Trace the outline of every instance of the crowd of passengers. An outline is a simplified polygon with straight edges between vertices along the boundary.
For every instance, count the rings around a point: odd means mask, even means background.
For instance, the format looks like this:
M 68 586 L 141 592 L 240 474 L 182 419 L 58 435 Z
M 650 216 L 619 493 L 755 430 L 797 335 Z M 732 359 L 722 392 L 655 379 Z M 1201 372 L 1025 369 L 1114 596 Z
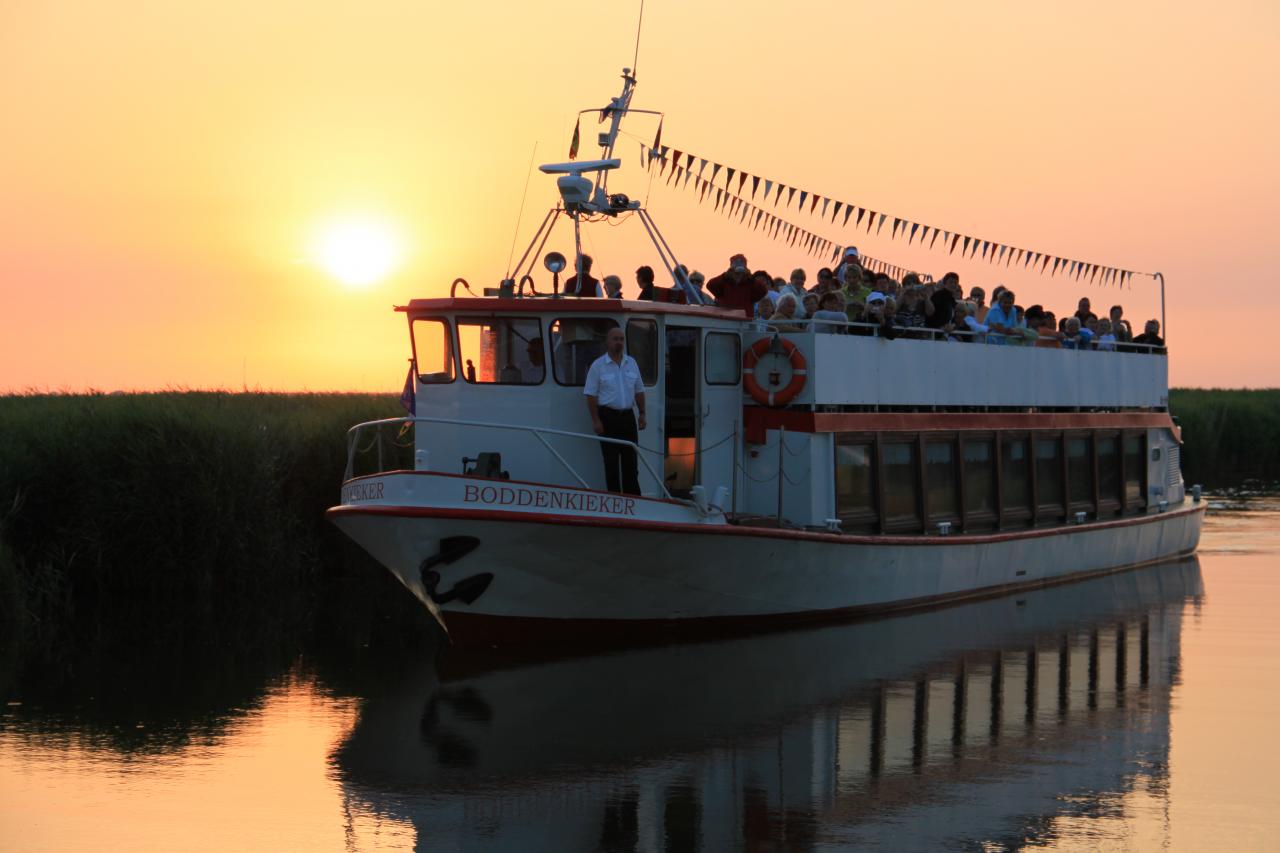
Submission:
M 745 316 L 778 331 L 813 330 L 826 333 L 865 335 L 887 338 L 921 338 L 987 344 L 1112 351 L 1164 352 L 1159 321 L 1147 320 L 1142 333 L 1136 336 L 1120 305 L 1113 305 L 1105 318 L 1093 313 L 1089 298 L 1081 298 L 1074 314 L 1060 317 L 1040 305 L 1020 306 L 1014 292 L 1000 285 L 993 290 L 989 306 L 984 288 L 974 286 L 965 297 L 958 274 L 949 271 L 939 282 L 922 281 L 916 273 L 907 273 L 900 282 L 885 273 L 864 269 L 856 248 L 849 247 L 836 269 L 821 268 L 811 288 L 804 268 L 792 270 L 789 279 L 776 278 L 764 270 L 750 270 L 745 255 L 733 255 L 727 270 L 707 281 L 701 272 L 677 269 L 696 290 L 708 292 L 718 306 L 743 311 Z M 622 297 L 622 283 L 618 276 L 605 276 L 602 283 L 590 276 L 591 258 L 583 255 L 583 271 L 566 282 L 565 295 Z M 635 272 L 641 300 L 662 300 L 666 294 L 655 286 L 654 270 L 645 265 Z

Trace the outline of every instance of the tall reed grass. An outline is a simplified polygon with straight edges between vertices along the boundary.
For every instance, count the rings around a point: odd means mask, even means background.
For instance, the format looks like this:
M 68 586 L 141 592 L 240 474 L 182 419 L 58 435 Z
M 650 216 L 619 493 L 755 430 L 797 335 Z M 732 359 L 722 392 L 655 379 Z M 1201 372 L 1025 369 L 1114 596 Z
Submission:
M 390 589 L 383 572 L 324 521 L 323 511 L 336 502 L 346 454 L 345 431 L 356 422 L 403 413 L 391 395 L 173 392 L 119 395 L 36 395 L 0 397 L 0 603 L 0 632 L 11 640 L 54 642 L 71 633 L 91 637 L 107 623 L 129 622 L 155 640 L 196 621 L 206 630 L 230 636 L 268 621 L 278 626 L 305 624 L 324 588 L 358 575 L 375 592 Z M 373 596 L 382 614 L 360 606 L 367 594 L 345 611 L 372 619 L 401 610 L 402 594 Z
M 1201 389 L 1173 389 L 1170 393 L 1170 410 L 1183 429 L 1184 445 L 1182 455 L 1184 477 L 1188 483 L 1201 483 L 1212 488 L 1234 487 L 1251 483 L 1266 487 L 1280 485 L 1280 389 L 1249 390 Z

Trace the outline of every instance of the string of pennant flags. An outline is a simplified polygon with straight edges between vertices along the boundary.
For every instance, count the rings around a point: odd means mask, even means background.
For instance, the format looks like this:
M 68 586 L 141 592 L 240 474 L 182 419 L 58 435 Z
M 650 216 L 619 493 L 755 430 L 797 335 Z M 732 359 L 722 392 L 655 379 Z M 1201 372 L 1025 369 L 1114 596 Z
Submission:
M 693 189 L 701 203 L 711 199 L 715 212 L 721 212 L 728 218 L 756 231 L 762 231 L 768 236 L 815 257 L 825 256 L 829 251 L 832 262 L 838 260 L 844 248 L 833 241 L 758 206 L 737 193 L 731 186 L 721 187 L 713 185 L 711 180 L 698 176 L 682 165 L 674 165 L 669 170 L 660 166 L 660 175 L 666 174 L 666 185 L 674 184 L 677 189 Z M 860 266 L 875 272 L 882 272 L 899 279 L 905 274 L 916 271 L 859 252 Z M 924 281 L 931 281 L 932 277 L 925 273 L 915 272 Z
M 905 238 L 908 246 L 917 242 L 954 256 L 959 248 L 960 258 L 978 258 L 997 266 L 1024 270 L 1103 285 L 1130 286 L 1133 276 L 1150 274 L 1069 258 L 955 232 L 881 212 L 764 177 L 661 143 L 661 123 L 653 146 L 640 143 L 642 165 L 678 187 L 695 189 L 700 204 L 714 197 L 714 209 L 726 208 L 726 214 L 758 230 L 762 225 L 768 235 L 818 256 L 829 252 L 833 262 L 840 257 L 843 246 L 784 219 L 755 203 L 771 205 L 772 210 L 796 211 L 857 232 L 880 235 L 888 224 L 890 240 Z M 898 278 L 907 269 L 872 259 L 882 270 Z

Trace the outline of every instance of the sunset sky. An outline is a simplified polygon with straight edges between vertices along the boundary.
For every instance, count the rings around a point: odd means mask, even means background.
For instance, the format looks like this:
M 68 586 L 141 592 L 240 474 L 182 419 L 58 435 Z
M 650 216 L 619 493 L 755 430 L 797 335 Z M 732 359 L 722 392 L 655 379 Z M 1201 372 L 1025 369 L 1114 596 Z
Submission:
M 0 105 L 5 120 L 0 168 L 0 391 L 191 388 L 398 390 L 409 348 L 403 318 L 389 309 L 411 298 L 442 295 L 459 274 L 477 288 L 494 285 L 505 274 L 529 162 L 565 160 L 576 110 L 606 104 L 633 55 L 638 1 L 506 3 L 358 2 L 75 2 L 8 0 L 0 5 Z M 1053 254 L 1167 275 L 1172 384 L 1198 386 L 1274 386 L 1276 359 L 1266 318 L 1280 314 L 1280 88 L 1280 5 L 1273 0 L 1176 3 L 675 2 L 648 0 L 634 106 L 665 111 L 663 142 L 769 177 L 905 218 Z M 639 115 L 626 121 L 614 189 L 645 199 L 682 261 L 714 275 L 736 249 L 776 274 L 820 262 L 725 220 L 638 169 L 638 140 L 651 141 L 657 123 Z M 1125 292 L 988 266 L 865 234 L 792 214 L 788 217 L 840 244 L 936 274 L 955 268 L 966 285 L 1012 285 L 1022 301 L 1067 310 L 1084 294 L 1105 307 L 1119 300 L 1134 321 L 1158 315 L 1155 288 L 1141 277 Z M 598 273 L 620 273 L 632 294 L 635 266 L 658 263 L 637 223 L 590 232 Z M 351 285 L 333 274 L 343 223 L 353 221 L 384 242 L 385 278 Z M 534 174 L 516 244 L 517 256 L 556 195 L 553 179 Z M 593 156 L 597 124 L 583 121 L 583 156 Z M 572 251 L 563 225 L 548 248 Z

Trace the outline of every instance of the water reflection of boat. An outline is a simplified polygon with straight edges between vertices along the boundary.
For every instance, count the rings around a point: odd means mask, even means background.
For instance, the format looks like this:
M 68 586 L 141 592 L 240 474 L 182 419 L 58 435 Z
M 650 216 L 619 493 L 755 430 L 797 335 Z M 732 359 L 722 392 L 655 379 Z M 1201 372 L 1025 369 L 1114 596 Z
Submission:
M 1199 564 L 1192 559 L 1064 587 L 883 620 L 712 643 L 670 647 L 467 672 L 471 656 L 451 656 L 443 679 L 430 668 L 365 704 L 355 728 L 333 757 L 349 804 L 412 824 L 421 842 L 492 849 L 729 848 L 757 842 L 807 848 L 814 842 L 894 841 L 897 848 L 1022 839 L 1053 817 L 1085 809 L 1093 793 L 1164 787 L 1169 743 L 1169 698 L 1178 669 L 1181 603 L 1201 591 Z

